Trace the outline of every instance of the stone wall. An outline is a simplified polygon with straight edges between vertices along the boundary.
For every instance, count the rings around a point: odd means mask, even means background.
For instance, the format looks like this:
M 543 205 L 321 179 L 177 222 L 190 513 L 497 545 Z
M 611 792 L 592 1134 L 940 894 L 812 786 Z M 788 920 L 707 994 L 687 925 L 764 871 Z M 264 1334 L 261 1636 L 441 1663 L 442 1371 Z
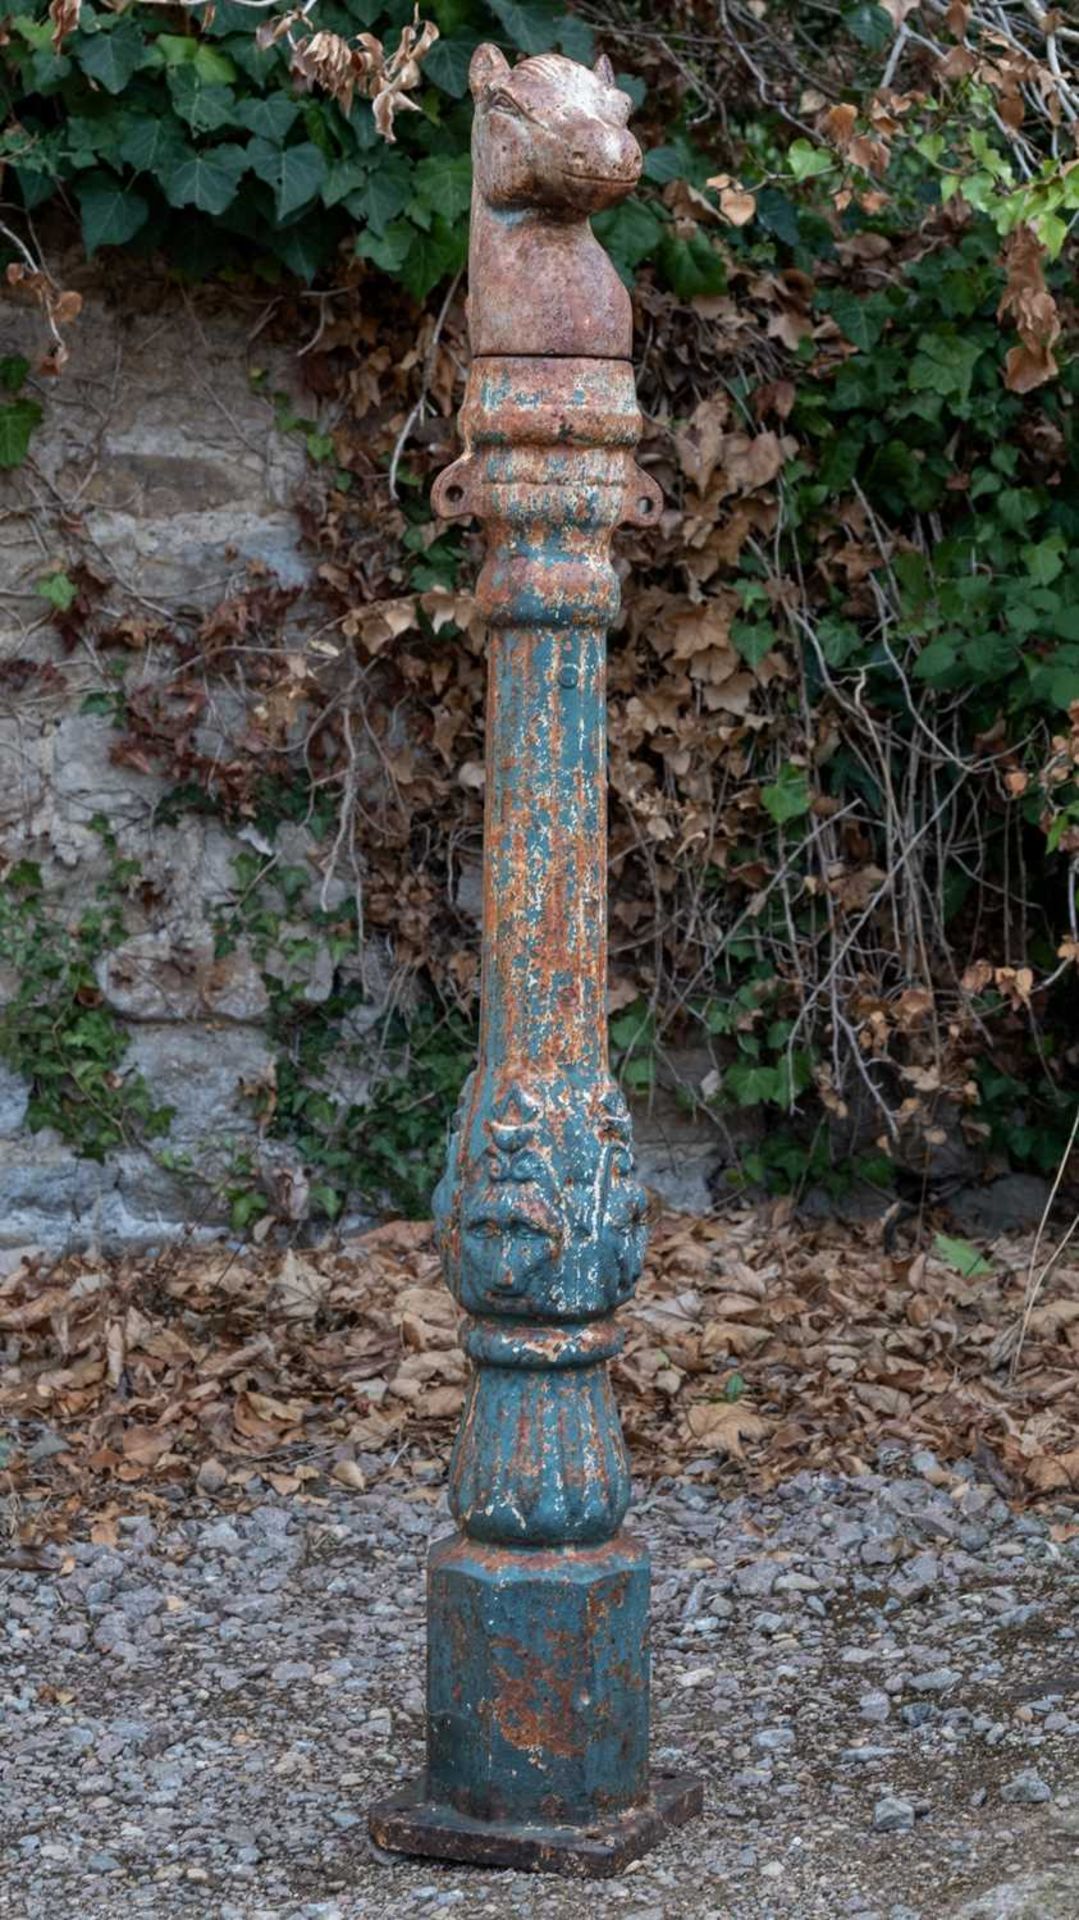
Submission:
M 39 866 L 48 912 L 72 920 L 94 903 L 108 874 L 101 819 L 115 838 L 115 853 L 138 864 L 139 882 L 124 899 L 125 935 L 96 966 L 96 991 L 129 1036 L 121 1072 L 142 1075 L 157 1101 L 174 1111 L 165 1140 L 124 1146 L 97 1164 L 49 1128 L 29 1130 L 27 1082 L 0 1062 L 0 1245 L 135 1244 L 219 1228 L 228 1215 L 221 1192 L 228 1164 L 241 1150 L 276 1191 L 302 1188 L 304 1171 L 261 1138 L 251 1091 L 272 1078 L 265 955 L 257 965 L 242 940 L 223 956 L 215 950 L 213 915 L 236 894 L 235 858 L 259 836 L 204 816 L 158 817 L 165 781 L 112 758 L 118 735 L 100 693 L 119 669 L 129 692 L 161 671 L 155 643 L 138 639 L 161 623 L 186 631 L 257 573 L 300 587 L 312 574 L 293 503 L 308 470 L 302 437 L 278 429 L 273 395 L 296 391 L 296 362 L 290 342 L 272 337 L 272 300 L 178 292 L 149 277 L 117 287 L 99 272 L 75 263 L 63 278 L 84 293 L 84 310 L 70 334 L 71 360 L 61 380 L 31 383 L 45 410 L 26 465 L 0 477 L 0 876 L 23 860 Z M 639 1120 L 646 1170 L 676 1200 L 703 1205 L 712 1173 L 730 1155 L 713 1129 L 688 1128 L 674 1100 L 660 1103 Z M 43 578 L 81 567 L 95 584 L 99 612 L 127 624 L 132 645 L 103 659 L 85 636 L 66 640 L 39 588 Z M 288 824 L 276 834 L 278 856 L 312 873 L 306 905 L 326 904 L 326 881 L 308 830 Z M 43 341 L 39 315 L 10 304 L 0 307 L 4 354 L 37 355 Z M 306 993 L 314 1000 L 329 994 L 335 963 L 318 947 L 303 963 Z M 370 977 L 374 1015 L 388 971 L 384 955 L 355 957 Z M 343 1071 L 363 1090 L 363 1031 Z M 0 1005 L 10 1004 L 17 981 L 0 965 Z M 295 609 L 297 645 L 303 645 L 303 598 Z
M 50 912 L 75 917 L 95 900 L 106 858 L 95 820 L 107 819 L 121 855 L 138 861 L 143 884 L 124 909 L 131 936 L 98 970 L 102 998 L 130 1027 L 124 1071 L 141 1072 L 161 1102 L 175 1109 L 168 1147 L 207 1168 L 228 1138 L 251 1137 L 255 1121 L 239 1090 L 266 1072 L 271 1056 L 264 1028 L 266 985 L 243 949 L 215 962 L 209 921 L 214 905 L 234 889 L 237 840 L 214 820 L 188 816 L 173 826 L 154 821 L 164 781 L 112 762 L 116 733 L 109 715 L 87 699 L 113 668 L 79 645 L 69 652 L 37 587 L 55 569 L 91 568 L 103 585 L 103 610 L 122 619 L 192 623 L 246 578 L 252 561 L 289 583 L 307 578 L 292 501 L 304 468 L 303 443 L 277 430 L 272 400 L 252 382 L 254 307 L 188 299 L 149 280 L 118 294 L 79 267 L 64 277 L 84 291 L 84 311 L 70 333 L 71 360 L 61 380 L 35 384 L 45 412 L 26 465 L 0 478 L 0 869 L 22 859 L 39 864 Z M 26 1129 L 27 1087 L 0 1065 L 0 1241 L 144 1240 L 221 1217 L 221 1206 L 204 1184 L 162 1170 L 153 1154 L 135 1146 L 95 1165 L 47 1130 Z M 35 356 L 42 342 L 39 316 L 9 304 L 1 310 L 4 352 Z M 288 349 L 263 347 L 257 355 L 267 391 L 290 384 Z M 154 675 L 153 647 L 122 662 L 129 686 Z M 27 675 L 26 663 L 53 664 L 56 677 Z M 8 972 L 0 992 L 9 1001 L 15 985 Z

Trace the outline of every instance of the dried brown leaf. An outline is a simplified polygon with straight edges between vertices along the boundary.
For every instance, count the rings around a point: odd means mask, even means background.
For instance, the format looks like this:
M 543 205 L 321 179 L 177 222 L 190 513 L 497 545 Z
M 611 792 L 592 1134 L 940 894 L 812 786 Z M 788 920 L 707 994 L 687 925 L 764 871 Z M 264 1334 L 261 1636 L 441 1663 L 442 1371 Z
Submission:
M 736 1458 L 743 1458 L 745 1442 L 760 1439 L 768 1432 L 768 1422 L 742 1401 L 707 1401 L 694 1403 L 686 1410 L 685 1419 L 690 1436 L 698 1447 Z

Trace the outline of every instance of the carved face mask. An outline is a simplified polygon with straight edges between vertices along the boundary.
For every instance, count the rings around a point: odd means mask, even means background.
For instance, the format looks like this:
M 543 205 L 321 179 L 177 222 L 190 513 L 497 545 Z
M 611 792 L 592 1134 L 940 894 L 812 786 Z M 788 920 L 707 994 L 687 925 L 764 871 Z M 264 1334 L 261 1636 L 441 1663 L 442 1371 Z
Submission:
M 481 1191 L 466 1207 L 463 1223 L 464 1259 L 467 1265 L 470 1289 L 478 1305 L 483 1298 L 493 1306 L 526 1300 L 538 1308 L 541 1301 L 531 1299 L 537 1289 L 546 1289 L 557 1270 L 562 1247 L 561 1222 L 556 1212 L 536 1185 L 512 1181 Z

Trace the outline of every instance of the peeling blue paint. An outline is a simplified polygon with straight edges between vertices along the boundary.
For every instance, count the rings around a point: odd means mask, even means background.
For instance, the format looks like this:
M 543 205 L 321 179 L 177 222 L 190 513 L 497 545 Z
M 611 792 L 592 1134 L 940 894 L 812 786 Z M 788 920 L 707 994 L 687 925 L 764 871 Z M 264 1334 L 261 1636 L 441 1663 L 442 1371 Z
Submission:
M 459 1530 L 431 1551 L 428 1590 L 428 1761 L 425 1785 L 372 1813 L 372 1830 L 383 1845 L 591 1872 L 630 1857 L 701 1804 L 698 1783 L 681 1781 L 653 1795 L 649 1784 L 648 1553 L 622 1530 L 630 1495 L 629 1466 L 608 1369 L 622 1342 L 612 1312 L 632 1294 L 645 1252 L 645 1195 L 636 1174 L 629 1111 L 608 1067 L 606 1003 L 606 631 L 619 606 L 619 582 L 609 554 L 614 527 L 658 519 L 662 495 L 632 458 L 641 427 L 630 360 L 559 351 L 558 288 L 541 287 L 551 348 L 516 356 L 480 344 L 460 417 L 465 452 L 436 482 L 432 503 L 445 517 L 480 517 L 488 540 L 476 598 L 489 633 L 480 1056 L 459 1104 L 433 1209 L 446 1280 L 467 1315 L 463 1341 L 474 1368 L 450 1469 L 450 1504 Z M 486 284 L 501 230 L 526 239 L 531 231 L 473 200 L 473 344 L 501 334 L 508 311 L 506 286 Z M 572 325 L 606 328 L 607 353 L 628 352 L 630 307 L 584 221 L 581 244 L 598 292 L 591 306 L 581 285 L 562 289 Z M 512 85 L 532 85 L 528 69 L 609 106 L 613 86 L 554 56 L 513 69 Z M 510 73 L 495 48 L 479 49 L 476 72 Z M 610 151 L 636 150 L 621 121 Z
M 644 1261 L 645 1196 L 636 1176 L 628 1108 L 608 1069 L 606 1030 L 606 629 L 619 604 L 609 537 L 651 486 L 631 459 L 640 424 L 630 367 L 621 363 L 476 363 L 463 413 L 466 453 L 439 485 L 487 522 L 490 552 L 477 591 L 490 633 L 485 849 L 485 914 L 480 1059 L 461 1101 L 434 1207 L 447 1282 L 472 1319 L 464 1339 L 475 1368 L 451 1465 L 451 1506 L 462 1532 L 431 1560 L 429 1794 L 476 1818 L 583 1820 L 635 1804 L 647 1790 L 647 1556 L 619 1533 L 629 1502 L 629 1468 L 607 1367 L 621 1340 L 609 1314 L 630 1296 Z M 504 1732 L 506 1715 L 537 1733 L 525 1755 Z M 558 1725 L 575 1728 L 571 1752 L 560 1751 L 550 1701 L 558 1699 Z M 608 1630 L 608 1596 L 617 1588 L 617 1659 Z

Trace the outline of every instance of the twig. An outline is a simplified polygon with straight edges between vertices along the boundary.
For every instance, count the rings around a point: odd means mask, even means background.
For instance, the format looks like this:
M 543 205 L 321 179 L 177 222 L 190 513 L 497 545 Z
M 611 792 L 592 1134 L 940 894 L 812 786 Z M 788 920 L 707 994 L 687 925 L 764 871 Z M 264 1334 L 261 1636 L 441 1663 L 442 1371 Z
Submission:
M 897 70 L 910 37 L 910 28 L 905 19 L 901 25 L 891 49 L 880 83 L 882 90 L 891 88 Z
M 388 486 L 390 498 L 395 502 L 398 498 L 396 479 L 400 460 L 413 426 L 425 410 L 428 393 L 441 334 L 450 306 L 459 286 L 463 272 L 459 269 L 450 284 L 439 311 L 424 360 L 420 394 L 407 417 L 394 446 L 388 473 Z
M 1048 1275 L 1079 1226 L 1079 1214 L 1075 1219 L 1039 1273 L 1035 1276 L 1035 1267 L 1045 1230 L 1073 1150 L 1079 1129 L 1079 1105 L 1078 1103 L 1067 1143 L 1058 1166 L 1053 1185 L 1044 1207 L 1030 1255 L 1023 1311 L 1009 1373 L 1010 1382 L 1014 1383 L 1025 1339 L 1035 1305 Z

